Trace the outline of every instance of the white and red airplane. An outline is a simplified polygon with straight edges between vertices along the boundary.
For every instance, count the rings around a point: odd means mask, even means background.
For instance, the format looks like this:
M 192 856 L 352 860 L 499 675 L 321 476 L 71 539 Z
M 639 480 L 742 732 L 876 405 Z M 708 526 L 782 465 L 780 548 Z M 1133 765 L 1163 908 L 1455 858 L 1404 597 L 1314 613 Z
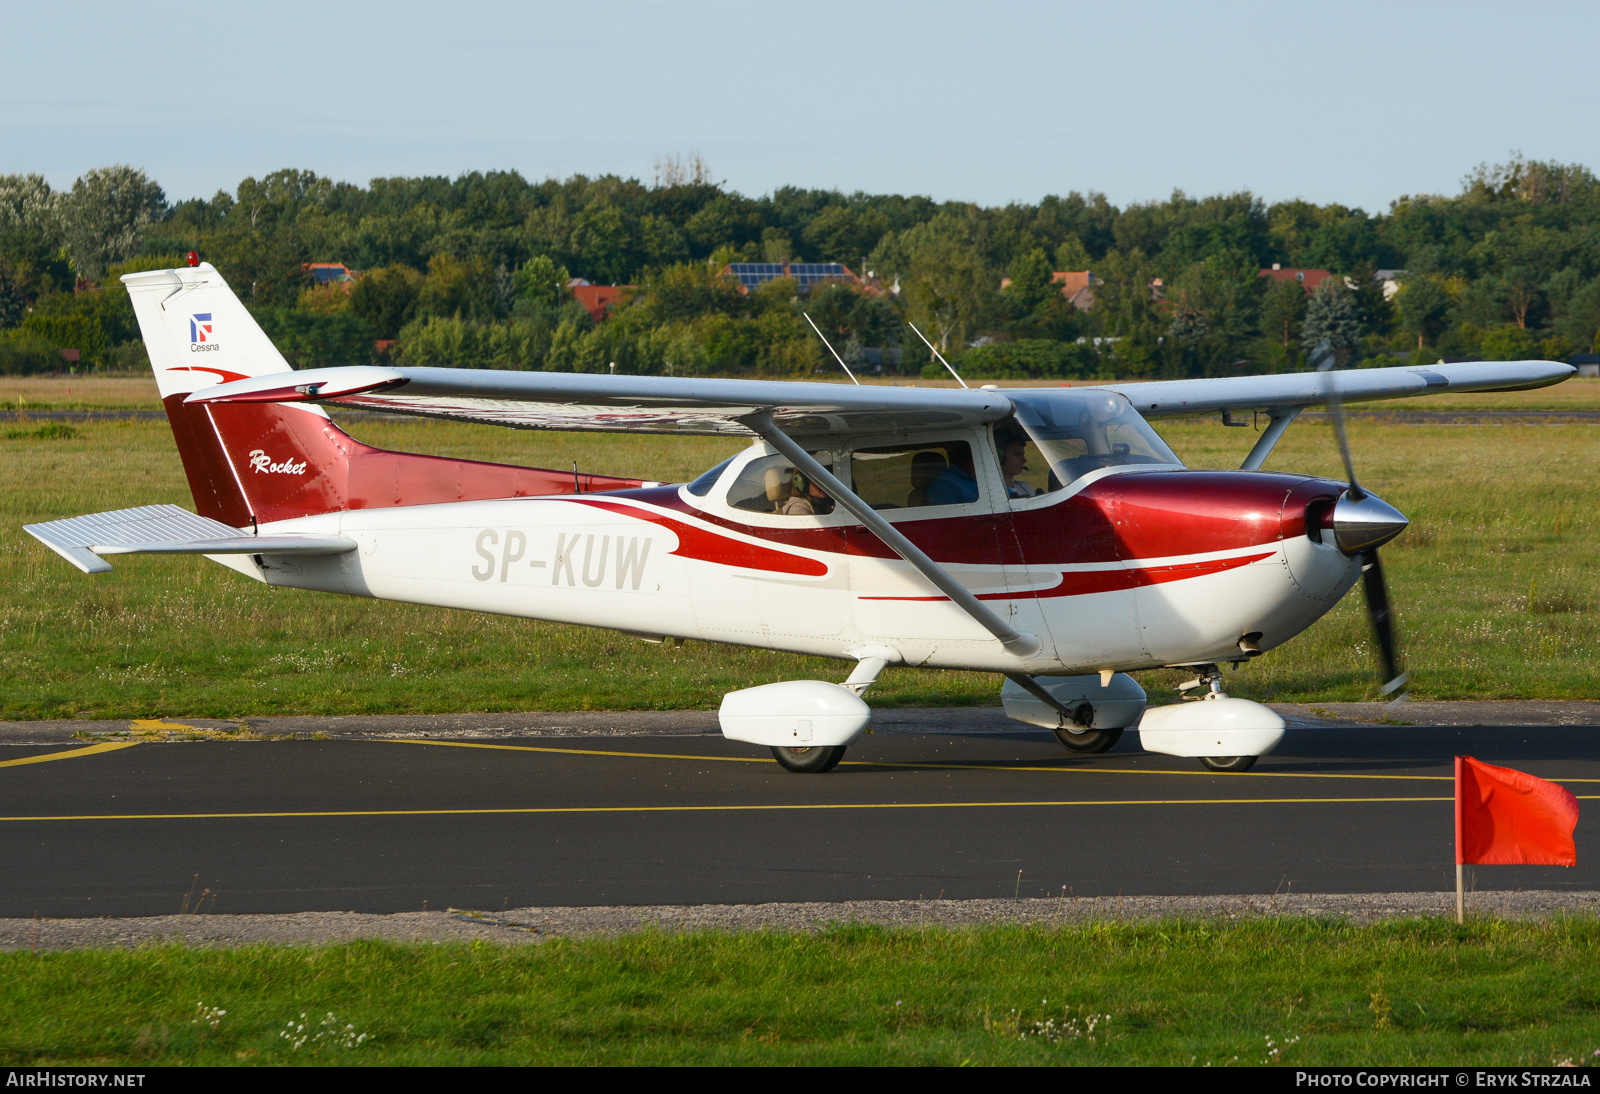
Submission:
M 834 384 L 368 366 L 293 371 L 213 267 L 207 264 L 124 276 L 199 514 L 165 504 L 52 521 L 26 530 L 89 574 L 109 570 L 101 555 L 199 553 L 267 584 L 617 629 L 649 639 L 686 638 L 819 655 L 856 662 L 845 682 L 788 681 L 727 694 L 719 718 L 726 737 L 768 746 L 790 771 L 828 771 L 871 722 L 862 694 L 890 664 L 987 671 L 1008 677 L 1001 698 L 1010 717 L 1050 728 L 1071 751 L 1099 753 L 1136 725 L 1144 749 L 1197 758 L 1214 770 L 1245 770 L 1280 741 L 1284 722 L 1265 706 L 1221 694 L 1217 664 L 1248 660 L 1289 640 L 1331 609 L 1363 574 L 1390 691 L 1401 685 L 1377 548 L 1405 528 L 1405 517 L 1354 483 L 1258 470 L 1285 428 L 1304 407 L 1352 401 L 1540 386 L 1565 380 L 1573 368 L 1556 362 L 1494 362 L 1068 388 L 948 390 Z M 684 485 L 381 451 L 363 444 L 336 426 L 319 403 L 526 428 L 748 436 L 750 447 Z M 1265 411 L 1270 423 L 1238 471 L 1186 470 L 1146 419 Z M 1188 665 L 1206 701 L 1150 707 L 1130 671 Z

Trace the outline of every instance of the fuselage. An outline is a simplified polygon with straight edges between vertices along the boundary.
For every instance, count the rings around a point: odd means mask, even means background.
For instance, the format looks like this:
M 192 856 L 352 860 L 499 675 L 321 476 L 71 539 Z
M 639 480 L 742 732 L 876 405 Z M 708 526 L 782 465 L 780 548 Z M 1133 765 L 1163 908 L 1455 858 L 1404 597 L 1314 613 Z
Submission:
M 1320 528 L 1344 484 L 1292 474 L 1108 467 L 1048 494 L 969 505 L 887 511 L 896 528 L 1015 627 L 1042 639 L 1039 654 L 1019 660 L 844 511 L 795 518 L 749 512 L 729 504 L 725 491 L 743 464 L 765 455 L 759 444 L 736 460 L 703 496 L 682 485 L 571 494 L 348 510 L 262 525 L 261 532 L 337 532 L 359 543 L 359 550 L 323 558 L 240 558 L 227 562 L 272 584 L 616 629 L 646 637 L 678 637 L 841 657 L 866 647 L 890 647 L 905 663 L 947 668 L 1072 674 L 1241 659 L 1241 643 L 1263 651 L 1285 642 L 1329 610 L 1359 577 L 1359 563 L 1322 539 Z

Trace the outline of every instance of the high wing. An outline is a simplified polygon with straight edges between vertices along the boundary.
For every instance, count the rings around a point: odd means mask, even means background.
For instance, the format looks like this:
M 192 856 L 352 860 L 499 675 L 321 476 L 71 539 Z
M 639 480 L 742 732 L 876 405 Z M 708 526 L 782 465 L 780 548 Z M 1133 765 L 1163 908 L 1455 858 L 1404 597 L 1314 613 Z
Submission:
M 352 366 L 259 376 L 201 389 L 188 396 L 186 402 L 308 402 L 517 427 L 607 432 L 757 435 L 747 419 L 768 412 L 773 423 L 790 435 L 910 431 L 996 422 L 1012 414 L 1013 401 L 999 389 L 939 389 L 783 381 L 711 379 L 435 368 Z M 1490 362 L 1102 385 L 1126 398 L 1146 418 L 1189 416 L 1214 412 L 1287 409 L 1323 404 L 1332 395 L 1347 403 L 1443 393 L 1525 389 L 1558 383 L 1576 371 L 1568 364 L 1546 361 Z M 1043 398 L 1060 388 L 1031 389 Z

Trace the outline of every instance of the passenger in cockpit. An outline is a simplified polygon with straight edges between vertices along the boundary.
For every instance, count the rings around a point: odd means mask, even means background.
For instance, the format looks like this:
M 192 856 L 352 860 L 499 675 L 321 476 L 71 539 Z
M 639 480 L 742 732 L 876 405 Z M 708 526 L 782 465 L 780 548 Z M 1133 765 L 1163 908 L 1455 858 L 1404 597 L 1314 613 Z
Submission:
M 970 503 L 979 500 L 979 491 L 970 450 L 964 443 L 950 446 L 950 464 L 945 470 L 935 477 L 926 489 L 926 505 L 946 505 Z

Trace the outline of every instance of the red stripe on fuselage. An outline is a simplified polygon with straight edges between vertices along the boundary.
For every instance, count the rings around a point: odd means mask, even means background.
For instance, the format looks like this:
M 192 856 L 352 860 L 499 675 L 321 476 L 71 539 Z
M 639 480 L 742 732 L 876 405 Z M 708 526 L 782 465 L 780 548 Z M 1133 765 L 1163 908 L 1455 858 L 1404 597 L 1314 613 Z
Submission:
M 804 576 L 826 576 L 828 566 L 820 561 L 752 544 L 700 528 L 676 519 L 631 505 L 585 497 L 574 497 L 565 499 L 655 524 L 667 529 L 677 536 L 680 545 L 671 553 L 701 561 L 741 568 Z
M 897 529 L 938 563 L 961 565 L 1080 566 L 1219 553 L 1265 547 L 1295 533 L 1308 498 L 1337 496 L 1340 485 L 1281 473 L 1183 470 L 1110 475 L 1054 503 L 1000 514 L 894 521 Z M 857 524 L 784 528 L 752 525 L 693 507 L 674 486 L 625 491 L 628 497 L 780 547 L 831 554 L 888 559 L 898 558 L 892 549 Z

